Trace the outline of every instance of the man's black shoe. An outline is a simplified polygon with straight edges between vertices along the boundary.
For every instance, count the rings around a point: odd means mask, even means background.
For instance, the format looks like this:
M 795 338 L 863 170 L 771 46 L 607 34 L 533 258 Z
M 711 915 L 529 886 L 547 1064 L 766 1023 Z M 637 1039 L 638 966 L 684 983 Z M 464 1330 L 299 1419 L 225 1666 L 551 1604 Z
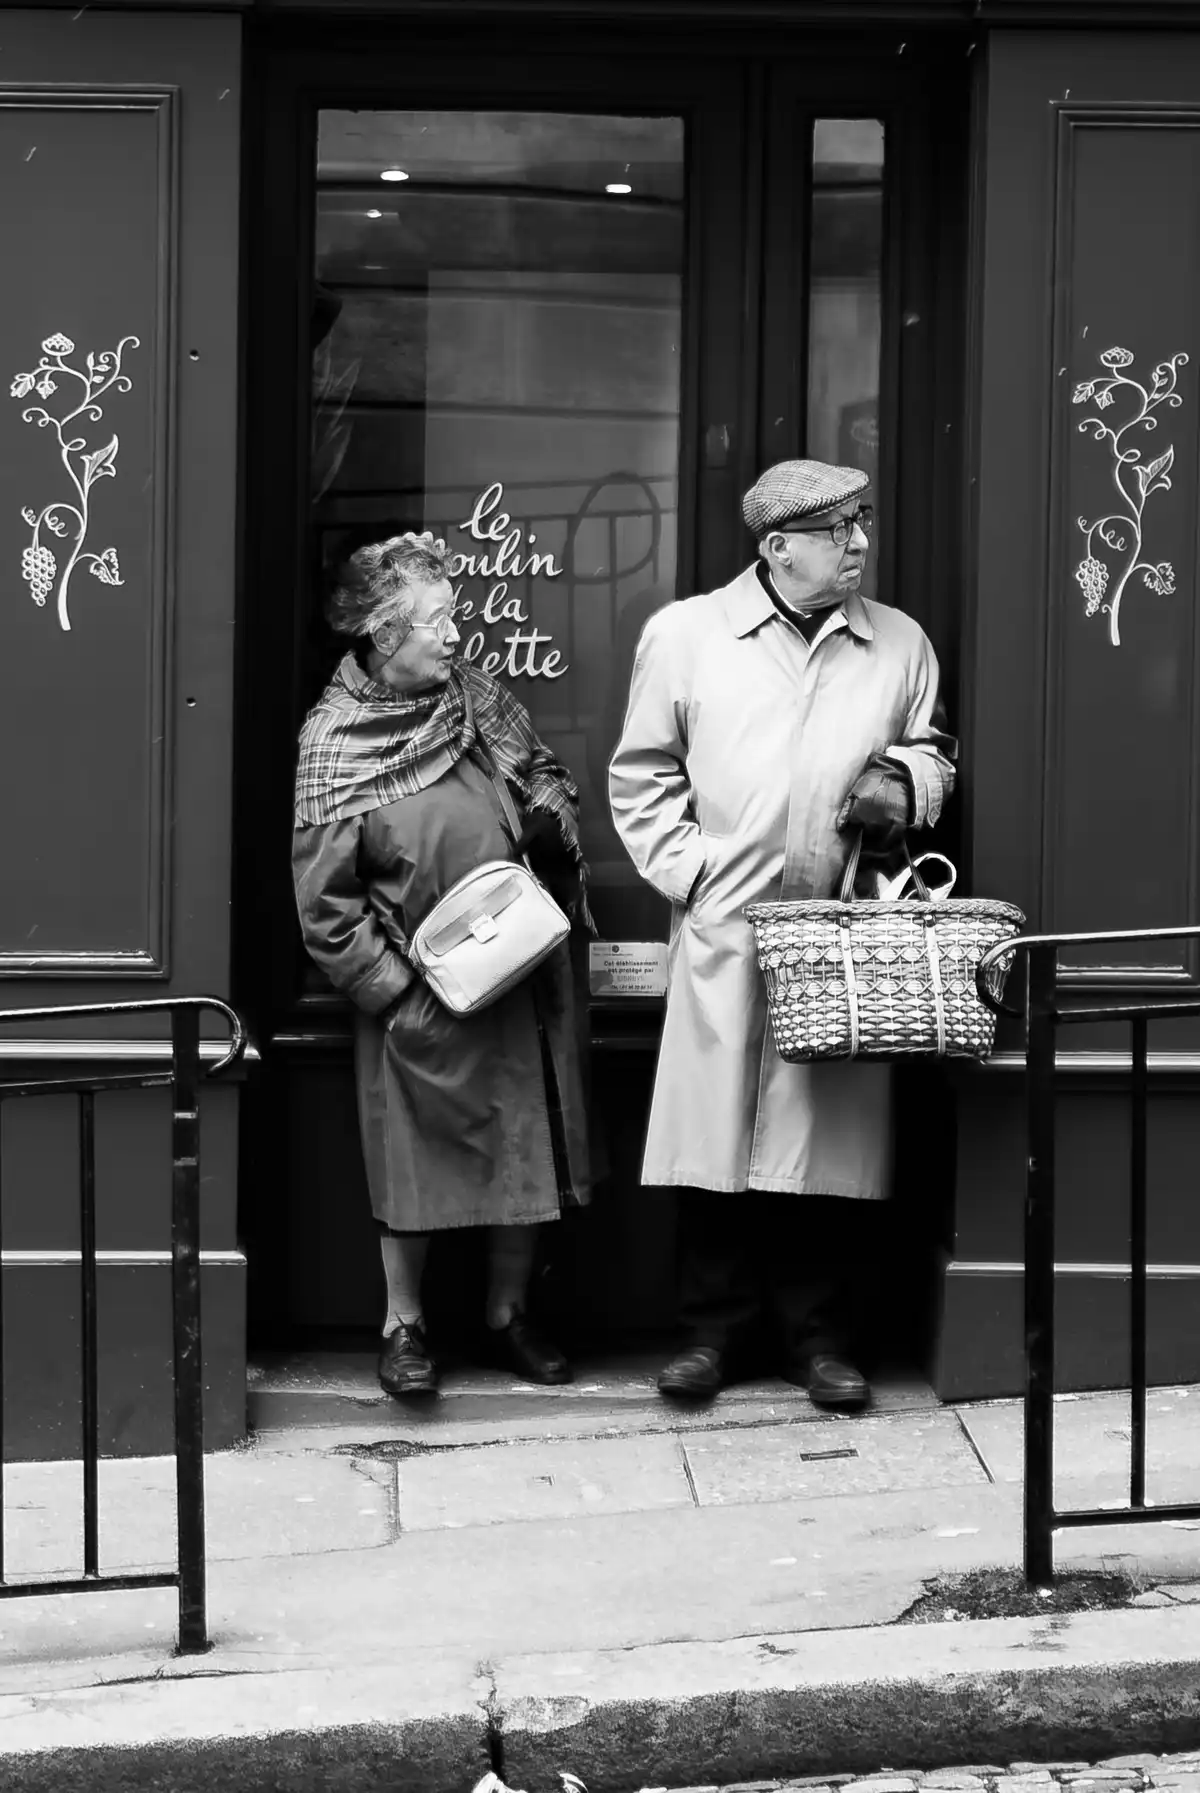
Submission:
M 419 1326 L 407 1326 L 402 1323 L 385 1341 L 378 1363 L 380 1386 L 391 1396 L 402 1399 L 417 1396 L 430 1396 L 436 1394 L 438 1385 L 436 1366 L 428 1353 L 424 1334 Z
M 707 1346 L 690 1347 L 678 1354 L 660 1374 L 657 1386 L 661 1394 L 693 1399 L 706 1399 L 716 1395 L 724 1385 L 725 1375 L 724 1355 L 718 1348 Z
M 786 1379 L 806 1388 L 812 1402 L 817 1406 L 841 1409 L 861 1409 L 869 1404 L 871 1396 L 868 1382 L 851 1363 L 832 1353 L 818 1353 L 803 1363 L 795 1363 L 788 1370 Z
M 509 1370 L 519 1378 L 534 1384 L 550 1386 L 567 1384 L 573 1381 L 573 1371 L 563 1353 L 537 1332 L 524 1314 L 519 1311 L 514 1313 L 508 1325 L 502 1328 L 489 1328 L 493 1356 L 498 1365 Z

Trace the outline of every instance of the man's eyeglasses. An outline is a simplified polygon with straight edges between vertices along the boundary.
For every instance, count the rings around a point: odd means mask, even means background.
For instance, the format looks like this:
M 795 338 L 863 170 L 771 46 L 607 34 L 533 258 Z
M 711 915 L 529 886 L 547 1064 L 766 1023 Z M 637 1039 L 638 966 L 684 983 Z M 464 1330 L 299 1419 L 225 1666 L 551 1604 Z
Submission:
M 849 543 L 856 525 L 869 535 L 872 529 L 875 517 L 874 506 L 865 505 L 858 508 L 852 515 L 840 517 L 830 524 L 806 526 L 798 525 L 785 527 L 781 532 L 787 534 L 828 534 L 835 546 L 842 547 Z

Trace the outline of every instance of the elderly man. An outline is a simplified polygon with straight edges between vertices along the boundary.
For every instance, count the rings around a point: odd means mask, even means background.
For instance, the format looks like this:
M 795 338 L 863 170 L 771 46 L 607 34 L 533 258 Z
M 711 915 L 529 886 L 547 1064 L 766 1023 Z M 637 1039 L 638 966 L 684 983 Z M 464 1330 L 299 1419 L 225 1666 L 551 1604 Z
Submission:
M 769 469 L 745 496 L 742 513 L 758 547 L 757 561 L 726 587 L 664 608 L 650 619 L 639 642 L 624 729 L 609 771 L 614 824 L 640 873 L 673 904 L 670 984 L 642 1175 L 643 1184 L 679 1186 L 685 1347 L 658 1379 L 663 1394 L 708 1398 L 727 1380 L 731 1349 L 767 1300 L 781 1333 L 782 1371 L 819 1405 L 862 1407 L 870 1390 L 849 1356 L 845 1304 L 863 1208 L 888 1194 L 890 1125 L 888 1067 L 840 1062 L 788 1065 L 776 1053 L 745 905 L 756 901 L 820 898 L 836 892 L 854 835 L 876 856 L 896 848 L 909 828 L 933 825 L 952 786 L 954 743 L 943 731 L 936 658 L 912 618 L 860 595 L 872 519 L 863 472 L 795 460 Z

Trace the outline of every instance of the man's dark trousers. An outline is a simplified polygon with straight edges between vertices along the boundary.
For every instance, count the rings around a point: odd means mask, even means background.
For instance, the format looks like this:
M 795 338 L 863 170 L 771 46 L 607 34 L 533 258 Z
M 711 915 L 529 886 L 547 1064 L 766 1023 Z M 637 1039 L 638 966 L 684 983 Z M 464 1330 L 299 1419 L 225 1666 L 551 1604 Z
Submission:
M 802 1366 L 822 1352 L 845 1356 L 849 1349 L 854 1294 L 865 1295 L 874 1277 L 880 1203 L 867 1200 L 770 1192 L 718 1192 L 682 1187 L 677 1193 L 680 1254 L 680 1316 L 687 1346 L 709 1346 L 726 1352 L 746 1339 L 757 1321 L 771 1321 L 786 1364 Z

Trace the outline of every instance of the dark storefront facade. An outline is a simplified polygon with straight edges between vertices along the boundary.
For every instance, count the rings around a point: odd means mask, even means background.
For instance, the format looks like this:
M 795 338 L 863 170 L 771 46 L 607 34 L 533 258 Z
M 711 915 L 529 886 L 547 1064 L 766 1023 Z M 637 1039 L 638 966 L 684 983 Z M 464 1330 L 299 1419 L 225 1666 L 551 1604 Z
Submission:
M 382 1281 L 358 1148 L 347 1013 L 306 963 L 295 924 L 288 857 L 295 733 L 337 653 L 319 615 L 324 574 L 348 544 L 429 526 L 461 554 L 466 654 L 510 681 L 579 783 L 599 940 L 586 958 L 596 1141 L 609 1169 L 592 1208 L 560 1226 L 538 1290 L 563 1340 L 581 1351 L 667 1337 L 672 1321 L 674 1198 L 636 1181 L 659 1015 L 666 905 L 638 883 L 609 823 L 604 784 L 639 629 L 656 607 L 726 581 L 749 557 L 739 496 L 763 465 L 801 453 L 870 469 L 880 516 L 869 594 L 908 609 L 934 640 L 962 746 L 960 792 L 936 836 L 968 891 L 1015 901 L 1042 930 L 1179 925 L 1196 918 L 1197 540 L 1200 258 L 1200 34 L 1172 0 L 1101 6 L 1066 0 L 743 0 L 734 4 L 233 3 L 160 4 L 3 10 L 4 205 L 21 272 L 5 286 L 10 395 L 0 423 L 10 834 L 0 901 L 0 981 L 11 1006 L 205 991 L 239 1004 L 257 1045 L 242 1083 L 205 1091 L 203 1278 L 211 1444 L 243 1429 L 247 1351 L 359 1343 L 379 1321 Z M 1015 1033 L 987 1066 L 903 1072 L 880 1353 L 924 1370 L 944 1399 L 1015 1393 L 1021 1380 L 1023 1066 Z M 75 1130 L 67 1098 L 16 1112 L 0 1143 L 4 1294 L 11 1426 L 28 1454 L 70 1452 L 76 1435 Z M 99 1099 L 102 1405 L 109 1449 L 161 1448 L 169 1409 L 165 1101 L 130 1091 Z M 1120 1383 L 1126 1363 L 1124 1039 L 1080 1029 L 1060 1061 L 1060 1386 Z M 1200 1380 L 1199 1037 L 1183 1023 L 1151 1035 L 1151 1377 Z M 80 1025 L 9 1030 L 6 1066 L 148 1063 L 162 1046 Z M 1115 963 L 1098 957 L 1069 966 L 1072 996 L 1190 990 L 1200 965 L 1168 944 Z M 470 1307 L 477 1268 L 459 1243 L 437 1271 L 434 1305 L 447 1329 Z

